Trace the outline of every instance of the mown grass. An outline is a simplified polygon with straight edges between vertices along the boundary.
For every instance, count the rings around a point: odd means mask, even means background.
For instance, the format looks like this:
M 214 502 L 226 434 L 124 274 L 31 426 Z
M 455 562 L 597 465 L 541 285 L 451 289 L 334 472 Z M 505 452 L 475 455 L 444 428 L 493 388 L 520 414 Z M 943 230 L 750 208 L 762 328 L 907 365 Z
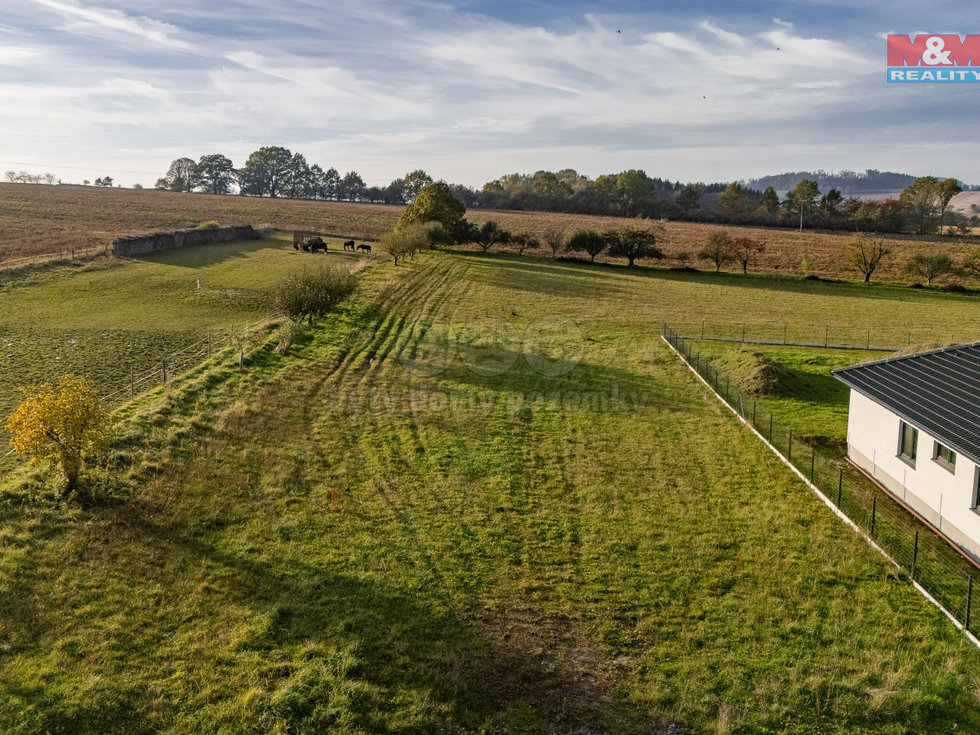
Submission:
M 697 382 L 658 338 L 657 323 L 690 309 L 730 305 L 747 287 L 505 257 L 425 253 L 404 266 L 371 268 L 355 298 L 281 357 L 267 344 L 238 372 L 229 356 L 123 410 L 119 441 L 92 483 L 97 504 L 45 501 L 39 477 L 8 485 L 0 503 L 0 690 L 0 726 L 10 732 L 525 732 L 942 733 L 978 730 L 979 655 L 947 621 L 820 503 Z M 817 315 L 833 290 L 799 301 L 791 290 L 756 288 L 756 311 L 774 314 L 805 304 Z M 839 293 L 840 319 L 859 318 L 868 306 Z
M 377 238 L 394 226 L 403 209 L 398 206 L 272 199 L 92 187 L 0 184 L 0 260 L 83 247 L 109 245 L 115 237 L 155 230 L 194 227 L 204 220 L 216 220 L 224 224 L 248 223 L 280 229 L 313 229 L 346 237 Z M 750 237 L 765 245 L 765 251 L 751 265 L 749 271 L 801 277 L 800 261 L 809 260 L 813 276 L 859 281 L 863 276 L 848 268 L 843 254 L 852 233 L 801 231 L 790 228 L 724 227 L 733 233 Z M 644 226 L 644 220 L 559 213 L 473 210 L 466 215 L 477 224 L 493 218 L 510 231 L 539 234 L 550 228 L 604 230 L 628 226 Z M 895 282 L 910 282 L 903 269 L 913 253 L 940 249 L 959 257 L 977 248 L 980 237 L 956 237 L 889 235 L 884 238 L 890 253 L 882 262 L 874 278 Z M 721 228 L 717 225 L 671 221 L 667 226 L 668 240 L 661 244 L 670 265 L 680 265 L 679 253 L 690 257 L 682 263 L 713 271 L 715 265 L 696 259 L 711 234 Z M 725 270 L 739 270 L 731 263 Z
M 847 436 L 849 389 L 831 375 L 831 370 L 887 357 L 890 353 L 880 352 L 746 344 L 697 340 L 695 349 L 741 388 L 756 393 L 766 408 L 804 440 L 824 448 L 833 448 L 843 455 Z M 783 373 L 777 387 L 767 392 L 753 391 L 748 373 L 760 362 L 757 356 L 777 365 Z

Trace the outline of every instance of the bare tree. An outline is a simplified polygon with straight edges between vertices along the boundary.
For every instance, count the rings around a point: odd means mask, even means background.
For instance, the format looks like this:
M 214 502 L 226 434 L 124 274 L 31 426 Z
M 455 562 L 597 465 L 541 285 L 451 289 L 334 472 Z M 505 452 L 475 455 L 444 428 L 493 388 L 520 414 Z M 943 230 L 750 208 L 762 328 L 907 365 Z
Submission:
M 717 273 L 723 265 L 731 260 L 731 235 L 725 230 L 720 230 L 714 232 L 710 235 L 706 246 L 699 252 L 698 257 L 703 260 L 708 260 L 715 264 Z
M 872 275 L 884 257 L 888 255 L 890 251 L 884 247 L 884 238 L 869 238 L 863 234 L 852 239 L 848 244 L 845 257 L 848 264 L 863 274 L 865 283 L 869 283 Z
M 564 230 L 556 228 L 547 228 L 543 234 L 543 239 L 545 243 L 551 250 L 553 254 L 553 258 L 557 258 L 557 253 L 566 248 L 566 238 Z
M 733 237 L 729 243 L 729 255 L 743 266 L 743 274 L 747 274 L 747 269 L 748 265 L 754 256 L 765 251 L 765 247 L 763 243 L 748 237 Z
M 931 285 L 932 281 L 937 278 L 954 273 L 956 269 L 955 263 L 947 253 L 918 253 L 911 258 L 906 265 L 906 271 L 913 275 L 919 275 L 927 280 L 927 285 Z

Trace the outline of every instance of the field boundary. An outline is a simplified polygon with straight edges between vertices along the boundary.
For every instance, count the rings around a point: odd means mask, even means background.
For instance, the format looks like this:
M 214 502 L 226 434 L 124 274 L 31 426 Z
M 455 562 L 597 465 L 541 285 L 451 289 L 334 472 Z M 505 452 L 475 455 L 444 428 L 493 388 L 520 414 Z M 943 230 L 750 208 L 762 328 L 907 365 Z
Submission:
M 693 360 L 685 338 L 673 332 L 667 324 L 662 324 L 661 338 L 678 356 L 697 378 L 788 467 L 801 479 L 814 494 L 873 548 L 899 570 L 908 571 L 909 580 L 915 589 L 954 623 L 974 646 L 980 649 L 980 640 L 972 631 L 972 609 L 973 576 L 966 574 L 965 612 L 961 621 L 952 610 L 948 600 L 944 603 L 938 597 L 949 597 L 949 591 L 941 593 L 940 579 L 927 579 L 920 574 L 920 579 L 916 579 L 917 564 L 926 564 L 926 558 L 919 559 L 919 533 L 916 531 L 911 565 L 904 565 L 897 560 L 899 555 L 891 553 L 874 539 L 876 521 L 884 525 L 887 515 L 884 509 L 878 516 L 877 502 L 873 505 L 869 532 L 845 511 L 842 504 L 844 483 L 843 470 L 839 470 L 837 504 L 815 483 L 817 451 L 797 440 L 797 444 L 810 451 L 810 477 L 792 460 L 793 430 L 789 430 L 788 452 L 784 454 L 772 440 L 775 421 L 769 413 L 769 439 L 758 428 L 757 401 L 753 398 L 752 417 L 746 416 L 744 396 L 740 391 L 735 391 L 737 400 L 733 401 L 730 382 L 726 377 L 724 395 L 720 388 L 720 375 L 700 360 L 700 354 Z M 928 560 L 939 567 L 937 571 L 958 574 L 959 570 L 944 568 L 943 559 L 932 558 Z M 879 535 L 880 540 L 887 538 L 882 531 Z M 933 589 L 928 589 L 920 580 L 924 581 Z M 710 380 L 714 372 L 714 383 Z
M 0 261 L 0 270 L 11 270 L 24 267 L 53 262 L 75 262 L 76 258 L 86 258 L 91 256 L 110 255 L 110 250 L 108 245 L 84 248 L 70 248 L 66 250 L 48 253 L 40 253 L 35 255 Z
M 210 360 L 218 350 L 233 347 L 238 347 L 238 359 L 240 368 L 249 352 L 249 342 L 251 337 L 258 332 L 264 321 L 244 325 L 239 332 L 232 327 L 226 332 L 209 331 L 205 337 L 167 354 L 152 368 L 138 373 L 131 369 L 128 378 L 128 385 L 100 396 L 100 401 L 113 411 L 161 385 L 165 385 L 185 375 L 195 368 Z M 15 454 L 15 450 L 11 449 L 4 454 L 0 455 L 0 459 L 6 459 Z M 0 425 L 5 443 L 8 437 L 4 428 Z M 9 472 L 0 468 L 0 479 Z

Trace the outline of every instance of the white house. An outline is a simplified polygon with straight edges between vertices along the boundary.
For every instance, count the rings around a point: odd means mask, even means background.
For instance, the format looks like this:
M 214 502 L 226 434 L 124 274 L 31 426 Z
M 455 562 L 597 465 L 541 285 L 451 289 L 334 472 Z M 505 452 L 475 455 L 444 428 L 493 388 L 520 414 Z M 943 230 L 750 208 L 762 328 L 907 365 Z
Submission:
M 833 375 L 851 389 L 847 439 L 849 459 L 971 556 L 980 561 L 980 400 L 980 342 L 835 370 Z

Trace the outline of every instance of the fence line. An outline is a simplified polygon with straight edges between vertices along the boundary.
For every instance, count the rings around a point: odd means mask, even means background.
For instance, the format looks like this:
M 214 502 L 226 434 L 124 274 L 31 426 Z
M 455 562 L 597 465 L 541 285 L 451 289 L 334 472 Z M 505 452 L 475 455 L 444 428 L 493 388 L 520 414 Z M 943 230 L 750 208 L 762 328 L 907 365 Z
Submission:
M 731 383 L 730 377 L 720 372 L 690 344 L 690 339 L 681 336 L 666 324 L 662 324 L 662 337 L 690 367 L 741 420 L 745 423 L 830 506 L 898 567 L 906 572 L 915 587 L 952 619 L 979 648 L 980 642 L 975 636 L 980 633 L 980 599 L 974 600 L 974 589 L 980 579 L 977 567 L 956 553 L 930 526 L 920 523 L 892 500 L 891 496 L 863 477 L 851 474 L 849 466 L 842 460 L 824 453 L 794 436 L 792 428 L 782 423 L 753 396 L 748 396 Z
M 66 261 L 74 262 L 78 258 L 82 258 L 92 255 L 109 254 L 109 245 L 84 248 L 73 248 L 62 251 L 47 253 L 41 253 L 30 256 L 0 261 L 0 270 L 11 269 L 40 263 Z
M 232 334 L 235 328 L 231 327 L 227 333 L 209 332 L 206 337 L 169 353 L 162 358 L 150 369 L 137 373 L 131 369 L 125 386 L 121 388 L 101 396 L 101 402 L 113 410 L 160 385 L 165 385 L 212 357 L 215 351 L 234 346 L 239 347 L 239 365 L 241 366 L 248 352 L 246 345 L 250 337 L 258 331 L 259 322 L 244 325 L 242 332 L 236 335 Z M 0 455 L 0 459 L 6 459 L 16 452 L 12 449 L 5 454 Z
M 915 330 L 905 327 L 891 327 L 877 328 L 873 331 L 867 328 L 844 329 L 825 325 L 802 326 L 778 323 L 756 324 L 737 323 L 724 325 L 712 324 L 703 321 L 696 323 L 671 323 L 672 331 L 687 340 L 699 340 L 743 343 L 748 344 L 797 346 L 801 347 L 892 352 L 902 350 L 922 339 L 933 345 L 937 340 L 949 340 L 949 344 L 976 339 L 966 330 L 960 334 L 939 334 L 934 330 Z

